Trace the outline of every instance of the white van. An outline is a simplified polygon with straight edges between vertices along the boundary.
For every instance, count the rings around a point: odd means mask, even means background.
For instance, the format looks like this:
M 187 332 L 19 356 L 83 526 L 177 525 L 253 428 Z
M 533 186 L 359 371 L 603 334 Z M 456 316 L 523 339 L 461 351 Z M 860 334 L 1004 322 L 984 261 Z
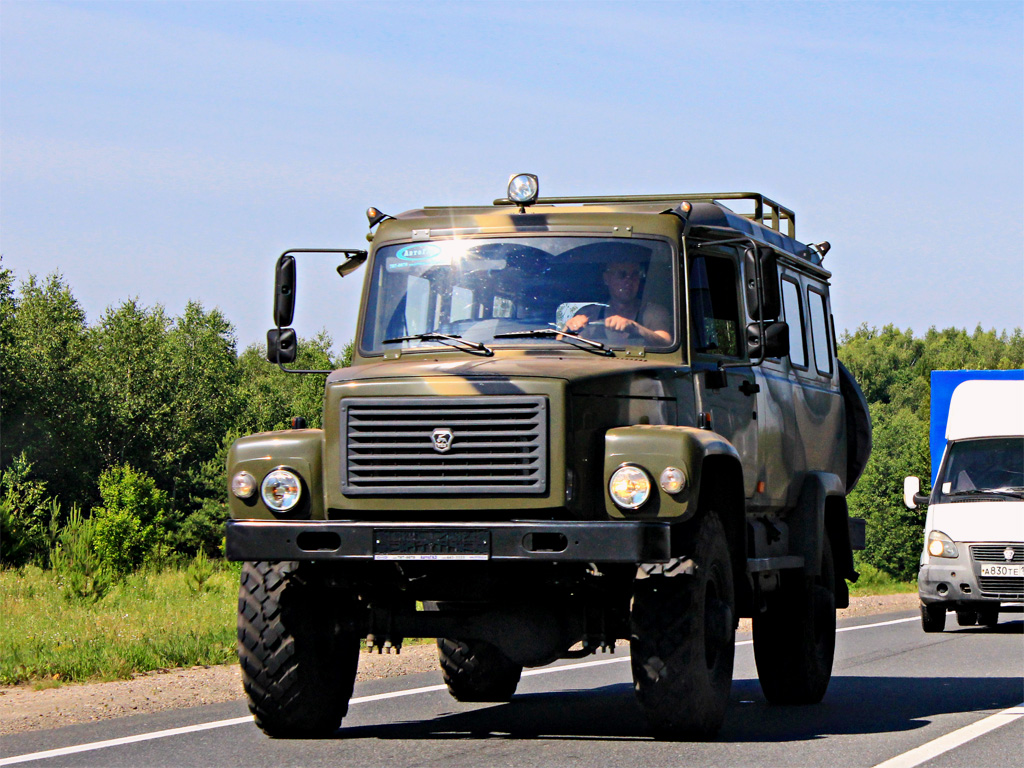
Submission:
M 930 497 L 920 494 L 920 479 L 907 476 L 904 485 L 904 502 L 911 510 L 928 503 L 924 546 L 918 578 L 923 631 L 940 632 L 944 629 L 947 610 L 955 610 L 959 626 L 996 625 L 1002 603 L 1024 601 L 1024 381 L 968 380 L 957 386 L 952 395 L 946 430 L 946 447 Z

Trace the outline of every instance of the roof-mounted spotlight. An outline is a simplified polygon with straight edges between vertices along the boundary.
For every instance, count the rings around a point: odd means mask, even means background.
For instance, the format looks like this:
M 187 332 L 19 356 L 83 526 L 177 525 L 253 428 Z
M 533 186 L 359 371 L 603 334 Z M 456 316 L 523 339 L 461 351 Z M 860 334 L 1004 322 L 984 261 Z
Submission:
M 507 193 L 509 201 L 520 206 L 520 212 L 524 214 L 526 206 L 534 204 L 538 200 L 539 190 L 539 181 L 535 174 L 513 174 L 509 180 Z
M 390 216 L 373 207 L 369 207 L 366 212 L 366 215 L 371 229 L 385 219 L 390 218 Z
M 807 247 L 811 252 L 813 254 L 811 260 L 817 264 L 821 264 L 831 247 L 829 241 L 822 241 L 821 243 L 811 244 Z

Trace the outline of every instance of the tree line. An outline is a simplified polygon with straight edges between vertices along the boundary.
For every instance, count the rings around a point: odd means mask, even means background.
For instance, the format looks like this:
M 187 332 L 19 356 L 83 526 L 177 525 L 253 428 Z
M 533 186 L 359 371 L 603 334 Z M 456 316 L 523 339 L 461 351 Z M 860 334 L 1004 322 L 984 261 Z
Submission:
M 50 564 L 54 555 L 75 550 L 113 572 L 132 570 L 151 557 L 220 555 L 226 516 L 225 460 L 230 443 L 239 435 L 285 428 L 290 417 L 303 416 L 310 427 L 320 427 L 323 377 L 287 375 L 265 361 L 263 346 L 254 343 L 239 352 L 234 325 L 219 311 L 192 301 L 178 318 L 131 298 L 109 308 L 92 324 L 59 273 L 40 279 L 31 274 L 16 286 L 14 273 L 0 265 L 0 564 Z M 924 515 L 902 506 L 902 481 L 907 474 L 930 478 L 928 435 L 931 371 L 935 369 L 1008 369 L 1024 367 L 1024 336 L 1019 328 L 1010 333 L 991 330 L 931 329 L 921 337 L 889 325 L 880 330 L 864 326 L 842 336 L 838 354 L 860 383 L 869 404 L 874 428 L 874 453 L 849 501 L 851 515 L 867 518 L 867 549 L 858 558 L 895 577 L 912 580 L 920 553 Z M 300 341 L 298 366 L 315 369 L 343 367 L 351 362 L 351 343 L 337 354 L 328 333 Z

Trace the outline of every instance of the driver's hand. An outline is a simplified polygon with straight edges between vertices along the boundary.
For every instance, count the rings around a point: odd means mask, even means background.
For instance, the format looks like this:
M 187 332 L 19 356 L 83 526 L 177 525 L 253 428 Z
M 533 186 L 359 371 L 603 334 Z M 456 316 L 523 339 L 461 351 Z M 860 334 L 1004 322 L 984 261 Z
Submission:
M 564 329 L 567 331 L 574 332 L 578 331 L 589 323 L 589 318 L 583 314 L 579 314 L 569 319 Z
M 605 327 L 619 332 L 624 332 L 631 329 L 638 324 L 635 321 L 619 315 L 612 315 L 605 318 Z

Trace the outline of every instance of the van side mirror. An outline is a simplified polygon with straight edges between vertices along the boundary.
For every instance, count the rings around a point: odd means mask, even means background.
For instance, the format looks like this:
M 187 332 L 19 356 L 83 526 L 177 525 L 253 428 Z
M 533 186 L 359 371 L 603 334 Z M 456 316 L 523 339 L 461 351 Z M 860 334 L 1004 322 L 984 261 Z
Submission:
M 297 351 L 297 341 L 296 334 L 293 328 L 277 328 L 267 331 L 267 358 L 269 362 L 281 365 L 295 362 Z
M 746 330 L 748 356 L 751 360 L 769 358 L 781 358 L 789 354 L 790 347 L 789 328 L 788 323 L 781 321 L 764 323 L 764 338 L 760 334 L 760 327 L 758 323 L 749 323 Z
M 761 317 L 766 322 L 778 319 L 781 313 L 781 296 L 776 254 L 772 249 L 760 246 L 747 248 L 744 254 L 745 293 L 749 315 L 753 318 Z M 761 292 L 758 289 L 759 266 L 760 268 Z M 763 295 L 763 306 L 761 300 Z
M 287 253 L 281 256 L 277 263 L 275 273 L 274 317 L 275 325 L 279 328 L 290 326 L 293 320 L 295 303 L 296 279 L 295 257 Z
M 920 479 L 915 476 L 907 476 L 904 481 L 904 492 L 903 497 L 905 506 L 912 510 L 923 504 L 927 504 L 929 498 L 927 494 L 920 493 Z

